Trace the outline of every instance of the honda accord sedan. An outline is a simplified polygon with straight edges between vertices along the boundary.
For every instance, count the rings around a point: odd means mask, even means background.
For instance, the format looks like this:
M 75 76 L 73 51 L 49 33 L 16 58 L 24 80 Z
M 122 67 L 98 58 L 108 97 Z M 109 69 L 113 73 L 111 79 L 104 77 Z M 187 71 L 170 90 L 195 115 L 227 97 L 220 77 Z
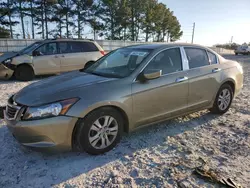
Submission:
M 233 99 L 240 91 L 243 85 L 243 71 L 241 66 L 238 62 L 227 60 L 208 48 L 197 45 L 171 43 L 173 44 L 149 44 L 125 47 L 111 52 L 95 62 L 78 71 L 71 72 L 34 83 L 26 87 L 11 97 L 4 113 L 8 128 L 19 142 L 23 145 L 39 149 L 66 150 L 76 149 L 91 154 L 100 154 L 108 151 L 115 147 L 120 140 L 123 132 L 129 132 L 142 126 L 156 123 L 204 109 L 209 109 L 212 113 L 221 114 L 227 112 Z

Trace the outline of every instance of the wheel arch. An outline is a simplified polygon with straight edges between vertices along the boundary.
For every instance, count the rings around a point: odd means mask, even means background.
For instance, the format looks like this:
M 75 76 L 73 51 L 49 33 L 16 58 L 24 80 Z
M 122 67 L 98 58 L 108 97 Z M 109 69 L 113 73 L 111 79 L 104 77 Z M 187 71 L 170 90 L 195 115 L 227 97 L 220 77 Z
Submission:
M 16 64 L 16 68 L 22 66 L 27 66 L 31 67 L 34 72 L 35 73 L 33 64 L 24 62 L 22 63 L 21 63 L 17 65 Z
M 235 92 L 235 84 L 236 84 L 234 80 L 232 79 L 228 79 L 226 80 L 222 83 L 220 87 L 226 84 L 230 85 L 231 86 L 233 90 L 233 95 Z
M 121 108 L 115 105 L 103 105 L 105 106 L 100 106 L 93 109 L 87 113 L 86 114 L 84 117 L 78 119 L 73 129 L 71 138 L 72 148 L 74 148 L 75 139 L 76 133 L 77 132 L 80 125 L 80 121 L 84 120 L 88 114 L 92 113 L 92 112 L 102 108 L 107 107 L 114 108 L 116 110 L 122 115 L 124 122 L 123 132 L 128 133 L 129 131 L 129 119 L 127 113 Z
M 233 96 L 235 92 L 235 81 L 231 78 L 224 80 L 219 86 L 215 94 L 213 96 L 211 105 L 212 104 L 213 104 L 214 101 L 217 95 L 219 90 L 223 85 L 228 84 L 232 87 L 233 91 Z

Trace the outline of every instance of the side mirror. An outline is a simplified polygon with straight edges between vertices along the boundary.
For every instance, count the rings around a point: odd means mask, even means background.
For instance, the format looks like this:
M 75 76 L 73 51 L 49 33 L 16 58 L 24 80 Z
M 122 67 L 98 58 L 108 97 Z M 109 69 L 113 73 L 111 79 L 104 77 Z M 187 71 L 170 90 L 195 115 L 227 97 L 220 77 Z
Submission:
M 84 66 L 84 68 L 80 69 L 80 71 L 84 71 L 85 70 L 94 64 L 96 61 L 88 61 Z
M 145 71 L 138 75 L 137 80 L 142 81 L 140 82 L 144 82 L 148 80 L 156 79 L 160 77 L 161 77 L 162 73 L 162 70 L 156 69 L 151 69 L 153 70 L 149 70 Z
M 32 56 L 41 56 L 43 54 L 39 51 L 33 51 L 32 54 Z
M 96 61 L 89 61 L 85 64 L 84 69 L 86 69 L 94 64 Z

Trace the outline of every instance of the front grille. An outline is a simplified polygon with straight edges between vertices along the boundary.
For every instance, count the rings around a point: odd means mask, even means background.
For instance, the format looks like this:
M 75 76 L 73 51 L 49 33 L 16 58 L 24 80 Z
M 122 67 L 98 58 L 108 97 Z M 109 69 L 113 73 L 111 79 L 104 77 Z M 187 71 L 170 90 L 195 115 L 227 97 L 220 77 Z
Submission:
M 8 103 L 6 107 L 6 118 L 9 120 L 16 120 L 19 114 L 20 113 L 22 113 L 20 112 L 24 110 L 20 110 L 23 109 L 22 106 L 21 106 L 17 104 L 13 101 L 13 97 L 11 97 L 8 101 Z
M 17 115 L 20 108 L 18 107 L 13 106 L 8 104 L 6 110 L 7 115 L 9 119 L 15 119 Z

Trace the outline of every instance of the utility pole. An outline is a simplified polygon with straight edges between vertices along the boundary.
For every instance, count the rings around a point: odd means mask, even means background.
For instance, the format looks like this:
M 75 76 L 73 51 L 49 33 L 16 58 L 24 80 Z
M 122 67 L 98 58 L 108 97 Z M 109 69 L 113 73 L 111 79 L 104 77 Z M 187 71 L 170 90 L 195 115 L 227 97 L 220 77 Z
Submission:
M 191 41 L 192 45 L 194 40 L 195 26 L 195 23 L 194 21 L 193 26 L 192 39 L 192 43 Z
M 232 44 L 233 42 L 233 37 L 232 35 L 230 43 Z

